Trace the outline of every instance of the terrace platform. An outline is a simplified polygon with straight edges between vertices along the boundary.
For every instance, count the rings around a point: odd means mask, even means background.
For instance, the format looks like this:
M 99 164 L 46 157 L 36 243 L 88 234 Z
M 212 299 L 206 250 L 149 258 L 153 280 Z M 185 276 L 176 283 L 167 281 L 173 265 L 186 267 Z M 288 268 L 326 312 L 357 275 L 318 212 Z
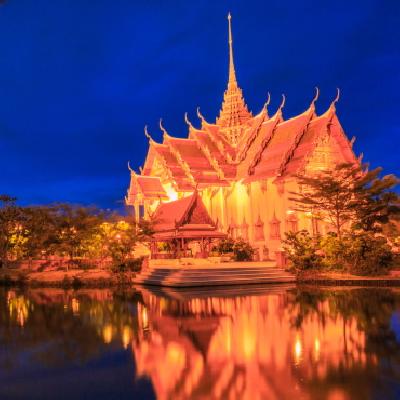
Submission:
M 270 262 L 256 262 L 242 263 L 233 262 L 217 264 L 208 263 L 189 265 L 174 265 L 172 264 L 163 266 L 159 265 L 152 265 L 147 269 L 144 270 L 133 279 L 133 283 L 137 284 L 170 287 L 176 288 L 187 287 L 224 286 L 236 285 L 289 283 L 297 281 L 295 276 L 289 273 L 284 269 L 275 267 L 275 264 Z

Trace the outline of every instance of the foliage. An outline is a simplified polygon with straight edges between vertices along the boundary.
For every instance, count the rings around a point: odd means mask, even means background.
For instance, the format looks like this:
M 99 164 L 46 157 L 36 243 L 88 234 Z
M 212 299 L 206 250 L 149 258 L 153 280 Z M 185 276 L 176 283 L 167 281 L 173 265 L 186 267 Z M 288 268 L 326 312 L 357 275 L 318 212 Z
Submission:
M 368 232 L 359 232 L 349 235 L 346 242 L 346 253 L 345 258 L 349 272 L 360 275 L 378 275 L 387 273 L 392 265 L 394 258 L 393 254 L 384 237 L 380 236 L 376 236 Z
M 228 238 L 221 240 L 216 247 L 217 251 L 222 254 L 231 253 L 233 253 L 234 249 L 235 241 L 234 239 L 228 237 Z
M 20 223 L 22 214 L 21 208 L 16 205 L 16 198 L 6 195 L 0 195 L 0 260 L 3 265 L 7 265 L 8 260 L 17 258 L 21 253 L 20 249 L 24 242 L 23 229 Z
M 352 164 L 339 164 L 332 170 L 325 170 L 314 176 L 298 175 L 297 179 L 302 189 L 301 193 L 290 192 L 294 196 L 289 199 L 294 202 L 297 210 L 310 213 L 315 219 L 325 219 L 330 223 L 339 239 L 341 239 L 344 227 L 349 227 L 354 223 L 356 229 L 371 230 L 378 230 L 382 224 L 387 223 L 391 215 L 400 214 L 399 200 L 397 194 L 390 191 L 399 181 L 395 176 L 389 175 L 379 178 L 381 167 L 368 172 L 364 166 Z
M 394 256 L 386 240 L 383 236 L 377 236 L 370 232 L 358 232 L 346 233 L 340 240 L 334 233 L 321 238 L 312 238 L 307 231 L 301 231 L 296 233 L 286 233 L 286 239 L 284 242 L 284 247 L 292 265 L 297 272 L 310 269 L 345 271 L 353 274 L 362 275 L 379 275 L 387 273 L 394 261 Z
M 372 275 L 386 273 L 393 263 L 394 255 L 388 243 L 395 247 L 398 233 L 397 225 L 400 214 L 400 205 L 399 196 L 391 190 L 396 186 L 399 181 L 394 175 L 387 175 L 380 179 L 381 167 L 368 172 L 365 166 L 350 164 L 340 164 L 331 171 L 323 171 L 315 176 L 297 176 L 302 189 L 301 193 L 293 193 L 290 199 L 294 202 L 297 210 L 310 213 L 313 218 L 326 220 L 334 229 L 334 233 L 328 233 L 324 238 L 312 239 L 307 233 L 293 234 L 288 234 L 285 243 L 287 253 L 290 260 L 296 269 L 320 268 L 346 271 L 357 274 Z M 386 235 L 377 236 L 383 231 Z
M 20 207 L 16 205 L 16 199 L 2 194 L 0 198 L 0 265 L 5 265 L 10 260 L 15 260 L 57 257 L 69 260 L 68 265 L 89 270 L 92 266 L 83 259 L 100 261 L 111 260 L 114 265 L 126 264 L 135 259 L 133 252 L 137 243 L 147 240 L 153 232 L 151 223 L 146 221 L 137 224 L 128 217 L 123 219 L 115 214 L 107 215 L 100 210 L 93 207 L 76 206 L 67 204 L 58 204 L 36 207 Z
M 112 268 L 113 272 L 117 273 L 134 272 L 140 272 L 142 267 L 142 264 L 144 259 L 143 257 L 139 257 L 137 258 L 129 259 L 122 263 L 116 264 L 114 264 Z
M 233 249 L 234 257 L 235 261 L 251 261 L 254 255 L 254 250 L 249 243 L 243 240 L 239 239 L 234 242 Z
M 157 250 L 160 251 L 167 251 L 165 252 L 171 251 L 171 244 L 168 242 L 158 242 L 157 245 Z
M 286 232 L 286 238 L 283 242 L 283 246 L 290 261 L 297 272 L 305 270 L 320 268 L 321 266 L 321 255 L 318 254 L 319 247 L 318 246 L 318 241 L 311 237 L 307 230 L 304 230 L 296 232 Z

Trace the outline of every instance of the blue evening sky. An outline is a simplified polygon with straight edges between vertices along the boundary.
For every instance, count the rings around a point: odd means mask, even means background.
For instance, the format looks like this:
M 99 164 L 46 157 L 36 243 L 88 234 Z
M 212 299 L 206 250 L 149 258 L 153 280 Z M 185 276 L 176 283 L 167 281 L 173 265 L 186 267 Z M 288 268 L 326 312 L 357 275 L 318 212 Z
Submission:
M 199 124 L 195 111 L 198 104 L 208 120 L 213 121 L 218 113 L 227 79 L 227 12 L 232 11 L 235 60 L 238 79 L 250 109 L 258 113 L 270 90 L 272 97 L 270 112 L 274 112 L 281 100 L 281 92 L 288 96 L 283 115 L 288 118 L 305 110 L 314 95 L 314 86 L 320 86 L 321 94 L 317 106 L 318 112 L 324 112 L 340 86 L 342 95 L 337 107 L 340 120 L 348 136 L 356 135 L 355 151 L 373 166 L 382 166 L 385 172 L 400 174 L 400 0 L 338 0 L 334 1 L 288 0 L 248 1 L 70 0 L 0 0 L 0 192 L 17 196 L 23 205 L 65 201 L 115 208 L 121 207 L 129 180 L 127 160 L 137 169 L 143 162 L 148 147 L 142 128 L 147 123 L 154 139 L 161 139 L 158 123 L 160 116 L 171 135 L 184 137 L 187 131 L 183 116 L 186 110 L 194 126 Z

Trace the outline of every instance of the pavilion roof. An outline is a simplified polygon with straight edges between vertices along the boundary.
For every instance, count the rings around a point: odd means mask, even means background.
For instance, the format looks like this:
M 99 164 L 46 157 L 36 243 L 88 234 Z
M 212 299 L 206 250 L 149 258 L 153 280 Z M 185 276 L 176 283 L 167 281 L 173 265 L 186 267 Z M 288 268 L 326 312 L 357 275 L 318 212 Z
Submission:
M 161 203 L 157 208 L 152 218 L 155 238 L 188 237 L 223 237 L 226 235 L 217 231 L 216 224 L 213 222 L 196 190 L 193 194 L 175 201 L 167 203 Z

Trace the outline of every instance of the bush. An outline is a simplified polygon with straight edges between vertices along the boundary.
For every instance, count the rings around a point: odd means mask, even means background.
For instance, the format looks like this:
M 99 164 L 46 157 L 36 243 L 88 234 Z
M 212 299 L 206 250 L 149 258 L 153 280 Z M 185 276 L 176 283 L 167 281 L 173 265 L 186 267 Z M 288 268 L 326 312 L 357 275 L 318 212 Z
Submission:
M 305 270 L 320 268 L 322 259 L 321 251 L 319 247 L 319 240 L 311 237 L 308 231 L 303 230 L 296 232 L 286 232 L 286 238 L 283 242 L 287 256 L 295 270 L 299 272 Z
M 13 283 L 11 278 L 9 274 L 4 274 L 2 278 L 0 283 L 4 286 L 12 286 Z
M 363 275 L 379 275 L 387 273 L 394 263 L 394 256 L 389 245 L 384 237 L 379 237 L 375 236 L 371 233 L 363 233 L 365 232 L 353 234 L 346 239 L 346 254 L 345 256 L 349 272 L 354 274 Z
M 239 240 L 234 241 L 233 248 L 234 257 L 235 261 L 251 261 L 253 257 L 254 253 L 254 249 L 251 247 L 249 243 L 239 239 Z
M 216 248 L 217 251 L 222 254 L 230 253 L 234 252 L 234 250 L 235 240 L 231 238 L 227 238 L 220 241 Z
M 346 241 L 340 240 L 335 233 L 331 232 L 324 237 L 320 239 L 319 245 L 320 251 L 316 250 L 321 256 L 321 262 L 322 266 L 329 270 L 329 269 L 338 270 L 342 270 L 345 268 L 346 260 L 346 250 L 347 246 Z
M 113 265 L 112 270 L 115 273 L 136 272 L 140 272 L 141 270 L 144 257 L 138 257 L 140 258 L 126 260 L 125 262 Z
M 65 274 L 63 279 L 61 283 L 61 286 L 65 288 L 69 288 L 71 286 L 72 282 L 70 278 Z
M 75 289 L 77 289 L 83 286 L 83 282 L 82 281 L 79 277 L 75 276 L 74 276 L 72 280 L 72 287 Z
M 26 274 L 22 273 L 19 273 L 17 279 L 16 284 L 17 282 L 17 285 L 21 286 L 25 286 L 27 284 L 28 280 Z
M 94 269 L 96 268 L 96 264 L 88 262 L 89 261 L 79 260 L 75 260 L 74 265 L 75 263 L 76 268 L 78 269 L 85 270 L 83 271 Z
M 341 240 L 334 234 L 329 234 L 322 238 L 313 239 L 307 231 L 301 231 L 296 233 L 286 233 L 286 239 L 284 242 L 284 247 L 288 257 L 296 271 L 301 271 L 309 269 L 316 269 L 323 268 L 324 270 L 347 271 L 353 274 L 360 275 L 379 275 L 387 273 L 394 263 L 395 259 L 394 255 L 385 238 L 375 236 L 370 232 L 354 232 L 345 234 Z

